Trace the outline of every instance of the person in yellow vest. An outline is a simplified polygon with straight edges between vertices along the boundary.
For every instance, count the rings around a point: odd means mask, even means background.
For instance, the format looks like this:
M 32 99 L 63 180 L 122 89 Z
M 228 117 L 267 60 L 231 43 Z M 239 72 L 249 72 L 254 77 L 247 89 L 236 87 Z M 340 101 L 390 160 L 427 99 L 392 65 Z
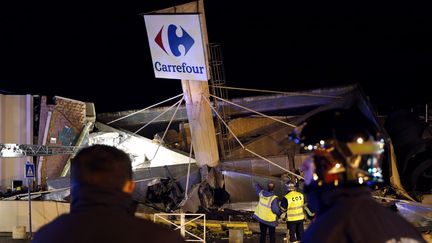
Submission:
M 286 186 L 288 192 L 281 201 L 281 208 L 282 212 L 286 212 L 287 228 L 289 231 L 290 238 L 290 242 L 297 242 L 301 241 L 302 235 L 304 231 L 304 224 L 305 216 L 303 211 L 304 207 L 305 200 L 304 199 L 304 195 L 296 190 L 296 186 L 293 182 L 289 181 Z
M 264 190 L 258 183 L 255 183 L 256 192 L 259 197 L 259 201 L 254 213 L 253 218 L 259 222 L 260 226 L 260 243 L 266 243 L 266 233 L 268 228 L 269 233 L 270 243 L 275 243 L 275 229 L 278 222 L 278 218 L 281 214 L 279 206 L 279 201 L 278 197 L 274 194 L 275 183 L 269 182 L 267 186 L 268 190 Z

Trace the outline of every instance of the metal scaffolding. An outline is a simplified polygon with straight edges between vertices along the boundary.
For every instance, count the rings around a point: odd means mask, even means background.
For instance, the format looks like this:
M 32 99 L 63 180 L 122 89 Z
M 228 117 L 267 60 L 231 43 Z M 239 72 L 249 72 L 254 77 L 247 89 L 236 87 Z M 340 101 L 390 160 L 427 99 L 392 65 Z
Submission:
M 210 90 L 211 94 L 224 99 L 228 99 L 227 89 L 219 88 L 226 86 L 225 70 L 224 70 L 222 54 L 221 45 L 216 43 L 210 43 L 209 48 L 210 58 L 209 58 L 211 77 L 210 81 L 211 83 Z M 220 156 L 225 159 L 232 149 L 233 145 L 228 138 L 229 132 L 219 119 L 216 119 L 216 132 L 218 140 L 220 152 Z M 221 116 L 224 121 L 228 122 L 229 118 L 226 111 L 227 108 L 228 107 L 218 100 L 214 99 L 212 101 L 215 109 Z
M 0 144 L 0 157 L 13 158 L 32 156 L 45 156 L 65 154 L 73 154 L 81 147 L 77 146 L 46 146 L 40 145 L 18 144 Z

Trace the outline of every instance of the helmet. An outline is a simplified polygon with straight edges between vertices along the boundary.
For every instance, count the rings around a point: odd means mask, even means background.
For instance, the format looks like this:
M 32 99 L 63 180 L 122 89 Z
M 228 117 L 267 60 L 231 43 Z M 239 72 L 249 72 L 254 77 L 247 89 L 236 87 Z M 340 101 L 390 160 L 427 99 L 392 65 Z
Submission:
M 371 185 L 382 180 L 381 160 L 384 149 L 384 140 L 381 135 L 377 126 L 356 108 L 348 109 L 334 109 L 321 112 L 310 117 L 293 131 L 289 136 L 291 140 L 300 145 L 303 151 L 312 154 L 302 164 L 306 186 L 335 186 L 358 185 L 364 184 Z

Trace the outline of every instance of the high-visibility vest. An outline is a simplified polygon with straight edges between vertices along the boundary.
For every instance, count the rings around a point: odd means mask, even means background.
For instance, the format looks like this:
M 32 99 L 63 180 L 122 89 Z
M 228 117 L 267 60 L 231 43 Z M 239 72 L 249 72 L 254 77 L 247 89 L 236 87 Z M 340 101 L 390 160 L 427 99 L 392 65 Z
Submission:
M 268 222 L 272 222 L 276 221 L 277 215 L 272 211 L 271 207 L 273 200 L 277 198 L 278 197 L 274 195 L 266 197 L 265 195 L 264 197 L 261 190 L 260 194 L 259 202 L 255 210 L 255 215 L 259 218 Z
M 288 204 L 287 213 L 287 221 L 294 221 L 303 220 L 305 217 L 303 212 L 304 202 L 304 197 L 302 193 L 294 191 L 292 191 L 285 195 L 285 197 L 287 200 Z

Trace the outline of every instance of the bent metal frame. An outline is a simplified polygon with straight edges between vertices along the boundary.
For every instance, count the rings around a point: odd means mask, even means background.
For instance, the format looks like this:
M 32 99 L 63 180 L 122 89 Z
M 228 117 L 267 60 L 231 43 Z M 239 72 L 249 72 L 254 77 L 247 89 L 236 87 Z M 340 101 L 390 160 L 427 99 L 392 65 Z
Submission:
M 174 226 L 176 230 L 180 229 L 180 234 L 184 237 L 186 241 L 202 242 L 206 242 L 206 215 L 204 214 L 195 214 L 173 213 L 169 214 L 157 213 L 159 214 L 154 214 L 153 218 L 154 222 L 161 221 L 169 224 Z M 203 232 L 202 237 L 187 230 L 186 231 L 186 226 L 191 224 L 198 219 L 202 219 L 203 225 Z M 170 219 L 171 217 L 169 216 L 175 216 L 175 219 Z M 187 235 L 191 237 L 186 237 L 186 232 L 188 234 Z M 177 220 L 178 217 L 180 217 L 180 221 Z M 188 217 L 192 216 L 192 218 Z

